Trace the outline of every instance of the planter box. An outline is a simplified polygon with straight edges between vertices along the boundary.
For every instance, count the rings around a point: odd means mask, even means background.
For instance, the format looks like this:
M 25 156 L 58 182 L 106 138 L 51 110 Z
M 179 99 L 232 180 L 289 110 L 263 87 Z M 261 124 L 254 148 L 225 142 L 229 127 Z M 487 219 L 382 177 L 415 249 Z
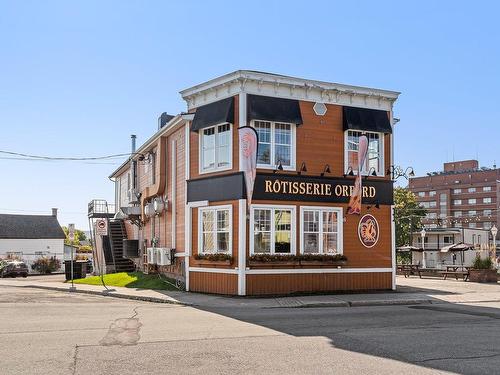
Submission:
M 300 265 L 298 261 L 272 261 L 268 262 L 256 261 L 248 260 L 247 262 L 249 266 L 264 267 L 269 267 L 267 268 L 274 267 L 287 267 L 289 268 L 292 267 Z
M 196 265 L 206 265 L 215 266 L 213 265 L 227 266 L 231 265 L 232 261 L 233 260 L 217 260 L 199 259 L 195 259 L 194 261 Z
M 470 272 L 469 279 L 472 282 L 487 283 L 496 283 L 498 279 L 496 270 L 488 269 L 470 269 Z
M 334 261 L 328 260 L 324 261 L 320 260 L 301 260 L 300 263 L 301 266 L 327 266 L 331 267 L 344 266 L 347 264 L 347 261 Z

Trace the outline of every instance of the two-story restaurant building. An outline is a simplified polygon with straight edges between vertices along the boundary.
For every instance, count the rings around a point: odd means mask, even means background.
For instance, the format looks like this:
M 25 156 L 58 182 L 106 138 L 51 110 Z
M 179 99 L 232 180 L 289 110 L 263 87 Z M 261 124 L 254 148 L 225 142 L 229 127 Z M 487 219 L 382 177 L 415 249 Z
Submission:
M 187 106 L 187 112 L 174 116 L 162 115 L 157 133 L 135 151 L 129 159 L 110 176 L 116 184 L 116 204 L 121 209 L 114 219 L 123 221 L 127 238 L 139 240 L 139 258 L 134 260 L 138 267 L 183 279 L 188 291 L 238 295 L 273 295 L 306 292 L 395 289 L 395 249 L 392 213 L 393 183 L 389 171 L 393 163 L 393 106 L 399 92 L 317 81 L 253 71 L 237 71 L 181 91 Z M 238 133 L 242 126 L 254 127 L 258 135 L 257 169 L 253 193 L 249 197 L 245 183 Z M 365 133 L 369 141 L 367 160 L 362 169 L 363 191 L 361 215 L 347 215 L 347 207 L 357 172 L 358 138 Z M 155 265 L 146 252 L 151 247 L 174 249 L 173 264 L 168 266 Z

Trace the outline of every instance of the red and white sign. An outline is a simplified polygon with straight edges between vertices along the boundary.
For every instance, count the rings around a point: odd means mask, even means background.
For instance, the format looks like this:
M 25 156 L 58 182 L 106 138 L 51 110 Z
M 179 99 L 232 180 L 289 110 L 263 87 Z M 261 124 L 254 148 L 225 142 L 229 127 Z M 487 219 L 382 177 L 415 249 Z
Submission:
M 68 237 L 70 241 L 74 241 L 75 237 L 75 224 L 68 224 Z
M 377 244 L 379 238 L 379 234 L 380 228 L 378 222 L 375 217 L 369 214 L 365 214 L 360 220 L 358 226 L 358 235 L 361 243 L 367 248 L 371 248 Z
M 249 126 L 239 127 L 239 140 L 241 151 L 241 156 L 240 154 L 242 169 L 244 173 L 247 195 L 247 202 L 249 207 L 251 202 L 256 175 L 257 154 L 258 146 L 258 135 L 255 129 Z
M 358 151 L 358 158 L 357 175 L 354 186 L 354 190 L 351 196 L 348 208 L 348 214 L 355 214 L 360 215 L 361 211 L 362 197 L 362 180 L 361 171 L 364 164 L 367 156 L 368 146 L 368 138 L 364 135 L 359 136 Z
M 107 235 L 108 233 L 108 229 L 107 220 L 103 219 L 98 219 L 96 222 L 96 235 Z

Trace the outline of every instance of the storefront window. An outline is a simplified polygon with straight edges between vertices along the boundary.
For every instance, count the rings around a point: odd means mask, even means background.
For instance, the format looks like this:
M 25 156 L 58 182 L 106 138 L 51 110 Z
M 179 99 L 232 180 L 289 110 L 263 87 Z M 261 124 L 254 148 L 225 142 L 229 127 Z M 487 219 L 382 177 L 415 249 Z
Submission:
M 231 208 L 229 207 L 219 208 L 206 208 L 200 209 L 200 232 L 199 253 L 230 253 L 231 249 Z
M 327 209 L 303 208 L 301 216 L 302 224 L 301 243 L 301 253 L 337 254 L 342 253 L 340 230 L 340 224 L 338 219 L 341 215 L 340 210 L 336 209 Z
M 383 138 L 380 133 L 376 133 L 364 132 L 364 133 L 368 138 L 368 150 L 366 160 L 362 168 L 362 173 L 367 175 L 370 170 L 375 170 L 377 175 L 384 175 L 383 162 L 382 140 Z M 350 166 L 355 172 L 358 167 L 358 158 L 359 138 L 363 133 L 359 131 L 353 131 L 349 130 L 347 133 L 346 157 L 345 166 L 346 171 Z
M 294 125 L 286 123 L 263 121 L 254 121 L 254 126 L 258 134 L 259 140 L 257 162 L 260 167 L 270 167 L 274 168 L 280 161 L 283 168 L 294 169 L 294 142 L 293 129 Z
M 201 171 L 203 172 L 227 169 L 231 167 L 231 124 L 223 124 L 216 126 L 203 129 L 201 139 Z
M 294 231 L 294 214 L 295 210 L 291 208 L 263 207 L 257 207 L 252 209 L 252 215 L 253 221 L 252 225 L 253 247 L 253 253 L 274 254 L 294 254 L 294 249 L 293 233 Z

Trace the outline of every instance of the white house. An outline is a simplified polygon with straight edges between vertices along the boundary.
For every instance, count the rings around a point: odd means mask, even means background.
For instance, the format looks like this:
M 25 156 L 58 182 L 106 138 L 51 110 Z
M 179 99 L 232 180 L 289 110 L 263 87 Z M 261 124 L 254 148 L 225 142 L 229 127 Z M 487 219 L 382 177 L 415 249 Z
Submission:
M 6 214 L 0 214 L 0 258 L 4 258 L 10 255 L 14 255 L 26 262 L 31 272 L 31 264 L 37 259 L 43 256 L 51 257 L 56 256 L 63 264 L 64 250 L 64 243 L 65 235 L 57 219 L 57 209 L 52 209 L 52 215 L 28 215 Z

